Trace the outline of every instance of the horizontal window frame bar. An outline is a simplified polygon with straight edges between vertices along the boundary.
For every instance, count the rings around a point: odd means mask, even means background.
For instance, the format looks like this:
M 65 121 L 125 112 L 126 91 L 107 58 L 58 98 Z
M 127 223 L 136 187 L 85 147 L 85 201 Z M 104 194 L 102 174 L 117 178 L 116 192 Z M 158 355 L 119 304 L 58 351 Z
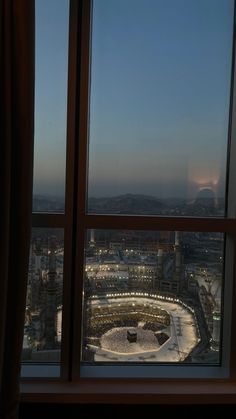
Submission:
M 21 367 L 21 381 L 23 382 L 24 380 L 31 379 L 39 379 L 43 378 L 52 379 L 60 379 L 60 367 L 61 369 L 60 363 L 52 363 L 48 364 L 43 362 L 39 364 L 22 362 Z
M 84 229 L 108 229 L 117 230 L 115 229 L 140 230 L 180 231 L 211 232 L 218 232 L 227 233 L 230 235 L 236 235 L 236 219 L 232 218 L 198 217 L 179 217 L 157 216 L 129 215 L 98 215 L 92 214 L 80 217 L 80 225 L 84 227 Z M 65 214 L 53 213 L 32 213 L 32 228 L 65 228 L 66 220 Z
M 42 401 L 46 403 L 54 402 L 65 403 L 115 403 L 138 404 L 146 403 L 159 404 L 191 404 L 195 403 L 216 404 L 234 404 L 236 393 L 236 382 L 225 382 L 221 380 L 217 381 L 213 380 L 209 381 L 203 380 L 176 380 L 172 382 L 168 380 L 149 380 L 145 379 L 139 380 L 135 379 L 126 381 L 119 379 L 92 379 L 86 380 L 84 379 L 79 382 L 71 383 L 42 381 L 34 382 L 22 382 L 20 400 L 23 402 L 37 403 Z
M 171 364 L 160 363 L 152 364 L 136 364 L 132 365 L 126 364 L 127 365 L 117 363 L 114 365 L 102 364 L 104 365 L 86 365 L 83 361 L 81 364 L 81 378 L 101 378 L 105 379 L 114 378 L 132 379 L 136 378 L 137 380 L 146 379 L 156 379 L 180 380 L 180 382 L 185 379 L 204 379 L 208 380 L 221 379 L 229 379 L 229 371 L 228 367 L 218 365 L 204 364 Z
M 43 213 L 33 213 L 32 216 L 32 227 L 35 228 L 65 228 L 65 224 L 66 218 L 65 214 L 55 213 L 45 213 L 41 212 Z
M 80 220 L 84 225 L 85 229 L 116 229 L 139 230 L 178 231 L 213 232 L 218 232 L 227 233 L 230 235 L 236 235 L 236 220 L 227 218 L 206 218 L 184 217 L 173 217 L 151 216 L 137 216 L 129 215 L 125 216 L 115 215 L 85 215 L 84 220 Z

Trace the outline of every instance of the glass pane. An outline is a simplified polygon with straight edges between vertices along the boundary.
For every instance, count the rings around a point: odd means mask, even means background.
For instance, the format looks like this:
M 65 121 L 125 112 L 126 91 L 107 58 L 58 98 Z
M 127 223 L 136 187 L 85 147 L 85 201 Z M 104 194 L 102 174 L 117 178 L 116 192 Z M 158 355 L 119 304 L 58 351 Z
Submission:
M 34 167 L 33 211 L 51 211 L 62 212 L 64 208 L 65 180 L 66 144 L 67 93 L 68 51 L 69 9 L 69 0 L 36 0 L 36 41 L 35 90 L 35 132 Z
M 103 362 L 173 363 L 173 362 L 218 364 L 220 360 L 222 304 L 222 289 L 224 258 L 224 235 L 219 233 L 167 232 L 100 230 L 88 230 L 86 245 L 86 261 L 84 279 L 84 301 L 83 324 L 82 362 Z
M 89 213 L 190 215 L 199 216 L 223 216 L 225 209 L 225 190 L 232 51 L 233 25 L 233 0 L 112 0 L 93 0 L 91 64 L 91 77 L 89 143 L 88 207 Z
M 63 229 L 32 228 L 30 251 L 28 281 L 25 320 L 22 361 L 45 362 L 60 361 L 61 332 L 62 322 L 62 303 L 63 281 L 64 235 Z

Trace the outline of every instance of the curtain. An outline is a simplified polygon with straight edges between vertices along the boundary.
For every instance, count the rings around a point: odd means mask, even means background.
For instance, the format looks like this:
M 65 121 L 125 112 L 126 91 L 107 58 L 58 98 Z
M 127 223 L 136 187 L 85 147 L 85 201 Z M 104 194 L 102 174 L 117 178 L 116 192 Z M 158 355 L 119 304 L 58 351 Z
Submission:
M 33 152 L 34 111 L 34 0 L 0 0 L 0 7 L 0 415 L 1 419 L 17 418 L 18 414 L 20 366 L 27 284 L 27 274 L 31 227 Z

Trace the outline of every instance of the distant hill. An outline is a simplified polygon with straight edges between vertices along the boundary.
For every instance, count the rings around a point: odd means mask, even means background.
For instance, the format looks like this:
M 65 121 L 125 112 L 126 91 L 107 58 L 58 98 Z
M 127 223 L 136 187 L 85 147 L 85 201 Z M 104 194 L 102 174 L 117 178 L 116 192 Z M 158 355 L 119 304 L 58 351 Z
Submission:
M 218 198 L 217 203 L 215 199 L 212 197 L 202 193 L 193 200 L 189 201 L 182 198 L 171 198 L 159 199 L 153 196 L 134 194 L 127 194 L 113 197 L 89 198 L 88 201 L 88 213 L 105 214 L 119 214 L 154 215 L 186 216 L 195 216 L 199 217 L 210 216 L 224 216 L 224 198 Z
M 93 197 L 88 198 L 88 212 L 91 214 L 121 214 L 144 215 L 189 216 L 201 217 L 216 216 L 224 216 L 224 210 L 225 200 L 221 198 L 216 199 L 210 195 L 208 191 L 200 192 L 193 200 L 186 200 L 182 198 L 170 198 L 160 199 L 156 197 L 142 194 L 126 194 L 110 197 L 101 197 L 97 198 Z M 33 211 L 38 212 L 52 212 L 59 213 L 64 212 L 64 198 L 44 195 L 34 195 L 33 200 Z
M 56 197 L 48 195 L 34 195 L 33 198 L 33 211 L 36 212 L 55 212 L 59 213 L 64 212 L 64 208 L 65 204 L 64 199 L 63 197 Z
M 152 196 L 131 194 L 122 195 L 113 197 L 93 198 L 88 198 L 88 211 L 91 213 L 95 213 L 99 214 L 103 213 L 124 214 L 155 214 L 162 212 L 164 205 L 160 200 Z

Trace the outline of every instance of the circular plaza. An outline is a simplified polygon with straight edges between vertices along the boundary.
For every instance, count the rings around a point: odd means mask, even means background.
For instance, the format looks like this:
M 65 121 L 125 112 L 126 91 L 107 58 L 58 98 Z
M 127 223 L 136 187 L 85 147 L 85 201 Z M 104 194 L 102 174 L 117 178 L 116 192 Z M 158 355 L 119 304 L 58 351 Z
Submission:
M 104 296 L 93 296 L 89 301 L 87 306 L 86 333 L 84 337 L 85 347 L 85 352 L 93 354 L 92 358 L 96 362 L 183 362 L 199 342 L 199 335 L 197 323 L 193 309 L 179 299 L 144 293 L 126 293 L 122 294 L 108 294 Z

